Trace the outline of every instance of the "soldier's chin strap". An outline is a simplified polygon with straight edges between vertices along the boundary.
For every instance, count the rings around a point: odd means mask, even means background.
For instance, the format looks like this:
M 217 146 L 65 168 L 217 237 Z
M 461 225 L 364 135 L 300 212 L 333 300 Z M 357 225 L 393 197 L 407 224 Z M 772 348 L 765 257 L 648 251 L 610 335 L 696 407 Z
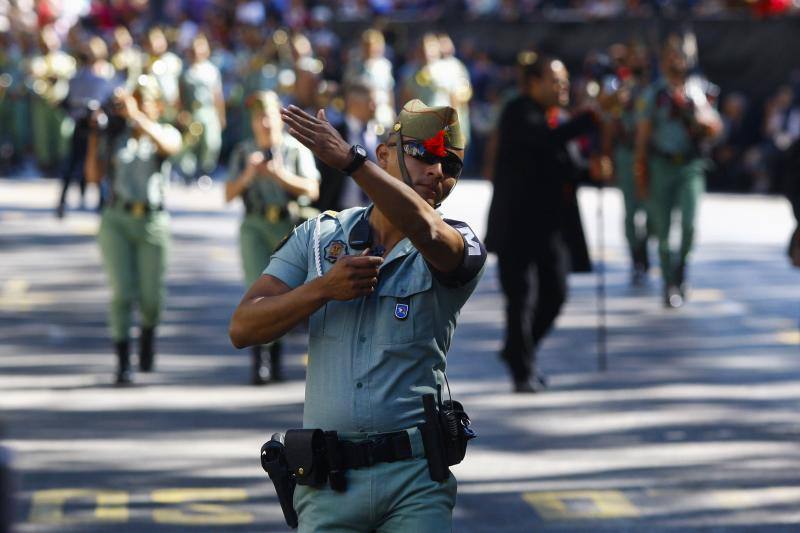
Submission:
M 398 141 L 396 144 L 397 148 L 397 159 L 403 180 L 407 185 L 413 189 L 413 183 L 409 173 L 405 164 L 405 153 L 403 149 L 402 129 L 397 129 Z M 438 210 L 442 203 L 452 191 L 452 188 L 439 202 L 435 203 L 434 208 Z

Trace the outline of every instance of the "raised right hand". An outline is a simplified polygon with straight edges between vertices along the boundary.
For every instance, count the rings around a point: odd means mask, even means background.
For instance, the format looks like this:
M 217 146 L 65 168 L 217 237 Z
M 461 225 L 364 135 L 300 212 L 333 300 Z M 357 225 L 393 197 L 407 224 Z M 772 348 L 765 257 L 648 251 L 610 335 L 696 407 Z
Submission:
M 343 301 L 369 295 L 373 292 L 378 281 L 378 269 L 384 258 L 364 255 L 369 251 L 365 250 L 360 256 L 345 256 L 339 257 L 332 269 L 324 275 L 326 295 L 328 299 Z

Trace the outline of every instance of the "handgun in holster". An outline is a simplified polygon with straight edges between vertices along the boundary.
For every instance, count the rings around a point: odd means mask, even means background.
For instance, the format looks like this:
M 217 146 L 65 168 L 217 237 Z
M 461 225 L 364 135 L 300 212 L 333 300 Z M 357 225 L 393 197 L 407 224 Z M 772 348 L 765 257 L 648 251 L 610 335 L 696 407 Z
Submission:
M 288 526 L 294 529 L 298 527 L 298 518 L 293 505 L 293 496 L 296 484 L 296 480 L 287 463 L 284 436 L 276 432 L 269 441 L 261 447 L 261 463 L 263 468 L 273 482 L 284 517 Z
M 425 421 L 419 428 L 421 433 L 430 474 L 432 480 L 442 482 L 448 479 L 450 474 L 448 467 L 460 463 L 465 455 L 468 442 L 478 435 L 469 427 L 471 422 L 461 403 L 451 400 L 441 402 L 441 386 L 438 386 L 438 406 L 434 394 L 426 394 L 422 397 Z

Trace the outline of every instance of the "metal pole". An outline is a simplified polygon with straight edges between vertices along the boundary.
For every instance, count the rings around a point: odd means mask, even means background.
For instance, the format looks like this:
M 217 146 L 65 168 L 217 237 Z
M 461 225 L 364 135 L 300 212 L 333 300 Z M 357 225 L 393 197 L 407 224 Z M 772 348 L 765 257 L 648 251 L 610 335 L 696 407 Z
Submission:
M 597 270 L 596 294 L 598 313 L 597 336 L 597 362 L 599 371 L 605 371 L 607 368 L 607 352 L 606 348 L 607 340 L 606 311 L 606 293 L 604 245 L 604 214 L 603 210 L 604 200 L 604 187 L 602 183 L 598 186 L 597 205 L 598 250 L 596 266 Z

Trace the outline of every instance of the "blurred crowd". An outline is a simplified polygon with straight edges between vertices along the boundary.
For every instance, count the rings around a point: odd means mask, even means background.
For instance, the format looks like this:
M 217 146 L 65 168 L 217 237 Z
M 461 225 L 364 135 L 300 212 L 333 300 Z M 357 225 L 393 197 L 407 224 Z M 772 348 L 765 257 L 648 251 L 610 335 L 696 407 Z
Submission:
M 116 86 L 133 87 L 141 74 L 151 74 L 158 80 L 167 105 L 162 117 L 177 126 L 183 136 L 184 149 L 174 160 L 175 175 L 190 181 L 213 174 L 219 162 L 224 163 L 235 145 L 249 136 L 247 96 L 262 90 L 275 90 L 284 104 L 293 103 L 307 110 L 325 108 L 332 122 L 344 124 L 349 118 L 363 124 L 368 138 L 379 138 L 392 123 L 399 104 L 416 97 L 431 105 L 451 105 L 459 110 L 469 141 L 465 175 L 490 175 L 493 133 L 502 105 L 515 92 L 518 70 L 514 63 L 468 41 L 454 43 L 447 34 L 427 34 L 413 43 L 401 43 L 381 22 L 380 16 L 436 19 L 446 9 L 448 16 L 522 18 L 555 10 L 577 10 L 598 16 L 657 9 L 736 9 L 736 2 L 598 2 L 472 0 L 449 2 L 386 0 L 328 2 L 304 0 L 239 0 L 233 3 L 210 0 L 86 0 L 62 1 L 0 0 L 0 120 L 9 126 L 0 130 L 0 174 L 14 174 L 34 162 L 39 172 L 63 176 L 67 184 L 77 172 L 69 157 L 88 107 L 103 105 Z M 707 176 L 710 190 L 775 192 L 792 161 L 800 134 L 800 77 L 794 75 L 763 106 L 741 94 L 714 87 L 711 93 L 723 117 L 724 133 L 707 151 L 716 163 Z M 619 75 L 622 44 L 588 53 L 580 72 L 574 72 L 573 100 L 577 105 L 614 82 Z M 333 31 L 334 20 L 376 20 L 374 28 L 352 36 Z

